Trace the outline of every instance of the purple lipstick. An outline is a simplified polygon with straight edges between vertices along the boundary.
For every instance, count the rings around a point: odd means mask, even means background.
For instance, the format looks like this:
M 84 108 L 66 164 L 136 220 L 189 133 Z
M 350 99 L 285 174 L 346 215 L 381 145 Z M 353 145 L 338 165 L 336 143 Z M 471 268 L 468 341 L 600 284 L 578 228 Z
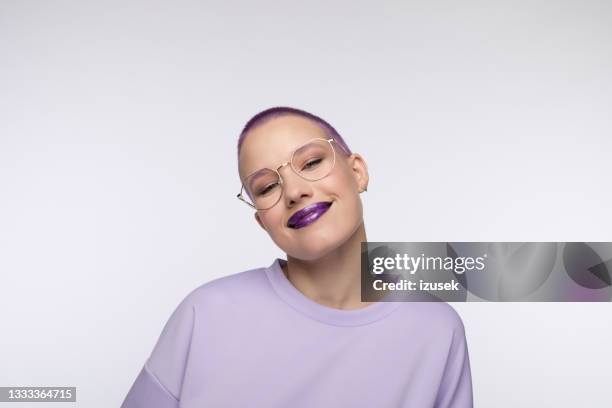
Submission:
M 289 219 L 287 225 L 290 228 L 298 229 L 306 226 L 317 220 L 321 216 L 327 211 L 332 204 L 332 202 L 318 202 L 307 206 L 293 214 Z

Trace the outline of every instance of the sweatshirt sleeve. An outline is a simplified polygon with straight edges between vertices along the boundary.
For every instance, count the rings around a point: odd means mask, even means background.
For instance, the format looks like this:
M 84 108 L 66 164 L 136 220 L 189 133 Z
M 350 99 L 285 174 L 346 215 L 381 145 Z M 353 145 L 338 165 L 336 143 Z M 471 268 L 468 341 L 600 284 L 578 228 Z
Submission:
M 459 318 L 453 331 L 451 344 L 449 350 L 443 375 L 437 395 L 435 408 L 473 408 L 473 399 L 471 373 L 469 357 L 464 327 L 460 318 Z
M 153 350 L 126 396 L 121 408 L 175 408 L 179 406 L 180 394 L 193 331 L 193 326 L 195 315 L 195 309 L 187 297 L 175 310 L 167 322 Z

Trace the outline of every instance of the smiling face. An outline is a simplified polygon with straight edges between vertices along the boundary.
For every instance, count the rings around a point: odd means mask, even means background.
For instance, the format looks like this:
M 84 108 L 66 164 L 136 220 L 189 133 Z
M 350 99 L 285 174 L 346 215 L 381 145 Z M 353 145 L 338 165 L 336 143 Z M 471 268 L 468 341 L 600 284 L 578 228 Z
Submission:
M 319 180 L 313 181 L 306 180 L 295 173 L 290 165 L 282 167 L 279 171 L 283 180 L 283 191 L 279 202 L 270 209 L 256 211 L 255 217 L 260 226 L 266 231 L 279 248 L 292 257 L 303 260 L 316 260 L 341 247 L 357 230 L 363 222 L 363 211 L 359 192 L 367 187 L 368 179 L 367 167 L 362 157 L 355 153 L 348 156 L 336 143 L 332 142 L 336 153 L 335 164 L 329 175 Z M 291 114 L 273 118 L 251 129 L 245 138 L 240 151 L 239 160 L 239 170 L 241 179 L 244 183 L 245 177 L 263 168 L 276 169 L 282 164 L 289 161 L 294 150 L 315 138 L 329 139 L 323 129 L 309 119 Z M 299 210 L 313 208 L 320 210 L 305 217 L 299 217 Z M 309 217 L 316 220 L 309 223 L 304 221 Z M 294 227 L 296 218 L 298 227 Z

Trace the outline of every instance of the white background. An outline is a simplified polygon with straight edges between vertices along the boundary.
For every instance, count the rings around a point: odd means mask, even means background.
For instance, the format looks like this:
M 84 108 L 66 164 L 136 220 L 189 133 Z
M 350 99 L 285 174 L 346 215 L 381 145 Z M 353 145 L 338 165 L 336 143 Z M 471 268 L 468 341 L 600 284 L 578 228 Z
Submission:
M 367 161 L 371 178 L 364 200 L 366 229 L 369 241 L 612 241 L 612 162 L 612 3 L 605 1 L 375 1 L 310 2 L 74 1 L 0 1 L 0 386 L 35 385 L 78 386 L 78 407 L 112 407 L 120 404 L 178 302 L 194 288 L 213 279 L 271 263 L 281 252 L 257 225 L 249 208 L 234 198 L 240 187 L 236 167 L 236 138 L 246 120 L 257 111 L 279 104 L 304 108 L 327 119 Z M 612 407 L 612 303 L 454 303 L 466 326 L 471 361 L 475 401 L 477 407 Z

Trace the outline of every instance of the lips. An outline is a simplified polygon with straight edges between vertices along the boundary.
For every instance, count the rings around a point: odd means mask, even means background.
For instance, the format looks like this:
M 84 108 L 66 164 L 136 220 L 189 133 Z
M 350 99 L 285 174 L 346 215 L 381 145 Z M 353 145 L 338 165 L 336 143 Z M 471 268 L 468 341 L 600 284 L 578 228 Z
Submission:
M 327 211 L 332 204 L 332 202 L 318 202 L 307 206 L 293 214 L 289 219 L 287 225 L 290 228 L 298 229 L 310 224 L 316 220 Z

